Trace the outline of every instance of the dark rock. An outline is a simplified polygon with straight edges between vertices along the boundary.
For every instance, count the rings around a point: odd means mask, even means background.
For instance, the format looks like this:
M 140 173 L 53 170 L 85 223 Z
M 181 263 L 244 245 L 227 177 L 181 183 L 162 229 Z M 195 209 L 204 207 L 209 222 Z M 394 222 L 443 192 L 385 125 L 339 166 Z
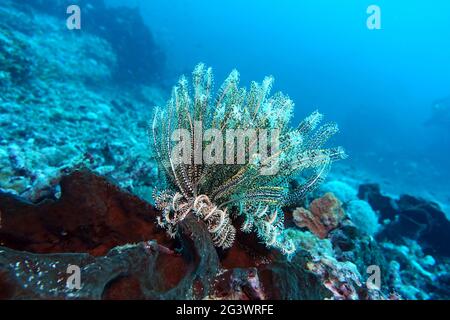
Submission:
M 445 256 L 450 257 L 450 248 L 448 244 L 450 243 L 450 222 L 437 204 L 420 198 L 416 198 L 408 195 L 402 195 L 398 201 L 399 213 L 399 218 L 393 226 L 396 231 L 418 241 L 422 246 L 426 254 Z
M 367 266 L 375 265 L 379 266 L 382 271 L 382 277 L 388 277 L 388 265 L 381 249 L 375 240 L 360 231 L 350 223 L 346 222 L 342 227 L 331 232 L 329 237 L 334 249 L 336 253 L 336 257 L 341 261 L 352 261 L 357 267 L 361 275 L 367 275 Z
M 12 250 L 4 247 L 0 247 L 0 272 L 4 275 L 0 281 L 0 291 L 4 293 L 6 299 L 111 299 L 149 298 L 158 299 L 172 296 L 171 289 L 175 287 L 166 288 L 166 275 L 158 262 L 162 258 L 170 254 L 159 248 L 156 242 L 145 242 L 139 244 L 113 248 L 103 257 L 94 257 L 85 253 L 37 254 Z M 67 281 L 70 275 L 67 268 L 74 265 L 80 267 L 81 283 L 81 289 L 72 289 L 67 286 Z M 176 286 L 185 285 L 180 282 Z M 178 258 L 173 256 L 174 261 Z
M 393 220 L 398 210 L 395 201 L 389 197 L 382 195 L 378 184 L 364 184 L 359 187 L 358 196 L 359 199 L 366 201 L 371 205 L 372 209 L 379 212 L 381 220 L 388 219 Z
M 443 274 L 438 276 L 436 280 L 429 284 L 428 292 L 432 293 L 431 294 L 431 299 L 448 300 L 450 300 L 450 274 L 446 273 Z
M 391 223 L 387 224 L 382 232 L 378 234 L 377 238 L 381 240 L 388 240 L 396 243 L 400 243 L 404 237 L 417 240 L 424 249 L 427 254 L 442 256 L 450 256 L 450 247 L 446 244 L 450 243 L 450 222 L 437 204 L 420 198 L 407 195 L 403 195 L 397 200 L 388 197 L 381 194 L 379 185 L 375 184 L 360 185 L 358 197 L 369 202 L 373 209 L 379 212 L 382 220 L 387 219 L 391 220 Z
M 268 299 L 285 300 L 322 300 L 331 296 L 330 292 L 323 286 L 322 279 L 310 272 L 306 271 L 308 262 L 312 259 L 306 251 L 301 251 L 293 257 L 291 261 L 286 261 L 286 259 L 281 257 L 272 263 L 262 267 L 259 272 L 262 280 L 263 286 L 266 290 Z

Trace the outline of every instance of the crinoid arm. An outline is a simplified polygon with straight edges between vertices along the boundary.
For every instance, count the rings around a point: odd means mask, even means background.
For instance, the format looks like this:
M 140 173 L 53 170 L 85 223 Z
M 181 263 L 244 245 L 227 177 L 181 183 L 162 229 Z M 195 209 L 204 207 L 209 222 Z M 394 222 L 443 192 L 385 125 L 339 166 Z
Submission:
M 156 207 L 162 212 L 157 222 L 172 236 L 176 235 L 177 225 L 191 214 L 205 223 L 215 246 L 222 248 L 232 247 L 236 233 L 234 216 L 242 215 L 245 222 L 238 228 L 243 232 L 255 232 L 261 241 L 271 248 L 276 248 L 285 254 L 292 254 L 296 249 L 284 235 L 284 218 L 283 207 L 298 202 L 322 182 L 330 169 L 332 162 L 346 157 L 342 148 L 323 148 L 328 139 L 339 131 L 336 123 L 326 123 L 320 126 L 324 116 L 316 111 L 302 121 L 297 127 L 291 128 L 289 124 L 293 114 L 294 102 L 282 93 L 270 94 L 274 79 L 267 76 L 262 83 L 252 82 L 249 90 L 239 87 L 239 72 L 233 70 L 213 98 L 213 77 L 211 69 L 200 63 L 193 72 L 191 90 L 187 78 L 183 76 L 173 89 L 171 97 L 164 108 L 156 108 L 150 131 L 153 148 L 160 168 L 166 177 L 168 189 L 154 194 Z M 290 191 L 289 182 L 293 179 L 300 179 L 301 183 L 297 189 Z

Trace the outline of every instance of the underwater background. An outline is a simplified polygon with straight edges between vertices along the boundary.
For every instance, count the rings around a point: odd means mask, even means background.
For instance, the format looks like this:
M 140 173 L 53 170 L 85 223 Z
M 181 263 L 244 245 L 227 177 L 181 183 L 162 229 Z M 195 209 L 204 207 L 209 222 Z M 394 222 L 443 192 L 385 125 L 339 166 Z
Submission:
M 339 299 L 450 299 L 449 235 L 450 227 L 449 159 L 450 155 L 450 1 L 327 0 L 209 0 L 73 0 L 5 0 L 0 3 L 0 273 L 0 298 L 134 298 L 139 299 L 228 298 L 322 299 L 332 297 Z M 252 247 L 251 240 L 242 240 L 244 251 L 221 253 L 207 261 L 231 272 L 225 283 L 240 284 L 241 291 L 218 294 L 216 287 L 206 294 L 206 283 L 213 271 L 200 268 L 196 276 L 202 280 L 203 294 L 187 289 L 195 277 L 157 269 L 152 275 L 121 265 L 121 261 L 148 264 L 138 246 L 122 248 L 124 244 L 155 240 L 150 251 L 161 250 L 159 263 L 187 272 L 194 261 L 173 254 L 183 241 L 171 242 L 154 225 L 154 219 L 143 218 L 147 209 L 154 214 L 152 192 L 162 179 L 146 135 L 155 106 L 164 106 L 180 75 L 189 76 L 200 61 L 213 68 L 216 91 L 233 68 L 240 71 L 240 85 L 246 87 L 270 74 L 275 77 L 274 92 L 281 91 L 295 101 L 293 127 L 316 109 L 339 124 L 339 131 L 330 144 L 343 146 L 350 157 L 335 164 L 323 185 L 295 207 L 285 208 L 289 236 L 307 251 L 310 258 L 296 257 L 299 269 L 294 272 L 286 264 L 285 273 L 272 266 L 272 256 Z M 48 275 L 45 283 L 26 262 L 30 259 L 49 270 L 54 267 L 47 254 L 61 254 L 59 260 L 63 266 L 67 259 L 89 266 L 102 265 L 107 272 L 101 276 L 89 272 L 89 285 L 78 292 L 61 287 L 52 291 L 52 285 L 60 286 L 61 274 Z M 364 284 L 367 266 L 380 265 L 383 280 L 380 291 Z M 77 3 L 81 9 L 81 30 L 68 30 L 66 7 Z M 369 30 L 367 8 L 375 3 L 381 10 L 381 30 Z M 258 267 L 260 285 L 254 285 L 254 275 L 229 270 Z M 209 258 L 213 249 L 195 245 L 197 250 Z M 266 279 L 273 273 L 281 281 L 276 285 Z M 257 257 L 242 252 L 258 251 Z M 68 251 L 80 254 L 68 258 Z M 333 288 L 320 285 L 332 282 Z
M 300 120 L 315 107 L 340 125 L 341 133 L 336 137 L 338 145 L 344 145 L 350 156 L 347 163 L 374 176 L 391 192 L 412 192 L 422 194 L 446 205 L 449 201 L 447 180 L 449 179 L 448 153 L 450 149 L 449 131 L 450 125 L 448 113 L 442 120 L 429 121 L 433 116 L 432 106 L 439 100 L 446 99 L 447 109 L 450 92 L 450 4 L 446 1 L 365 1 L 355 0 L 338 3 L 329 0 L 309 1 L 233 0 L 227 1 L 111 1 L 112 5 L 129 5 L 139 7 L 145 21 L 151 28 L 168 58 L 167 71 L 177 77 L 182 73 L 190 73 L 191 67 L 201 61 L 213 66 L 217 79 L 224 79 L 233 67 L 240 71 L 243 85 L 270 74 L 275 77 L 275 90 L 281 90 L 294 100 L 296 119 Z M 368 17 L 366 10 L 373 3 L 382 9 L 381 30 L 369 30 L 365 23 Z

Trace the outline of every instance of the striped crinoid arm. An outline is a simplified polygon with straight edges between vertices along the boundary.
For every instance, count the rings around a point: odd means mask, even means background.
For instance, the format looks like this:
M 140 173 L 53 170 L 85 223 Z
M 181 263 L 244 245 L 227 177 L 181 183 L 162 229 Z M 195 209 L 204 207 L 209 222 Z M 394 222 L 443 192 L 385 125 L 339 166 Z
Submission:
M 212 68 L 206 68 L 204 64 L 198 64 L 195 68 L 192 74 L 192 78 L 194 91 L 193 116 L 195 123 L 203 129 L 211 125 L 213 115 L 210 106 L 213 87 L 213 81 Z M 194 194 L 198 194 L 198 185 L 205 169 L 205 165 L 196 163 L 195 155 L 203 154 L 203 142 L 201 137 L 199 138 L 192 133 L 191 142 L 193 152 L 191 160 L 191 164 L 189 169 L 194 189 Z
M 247 95 L 247 102 L 246 107 L 254 120 L 258 118 L 263 114 L 260 112 L 262 106 L 265 102 L 269 95 L 273 85 L 274 78 L 270 76 L 269 77 L 265 77 L 261 84 L 254 81 L 251 83 L 250 90 Z
M 166 132 L 164 128 L 168 128 L 167 118 L 164 111 L 157 107 L 156 106 L 154 113 L 152 121 L 150 124 L 148 132 L 149 140 L 152 145 L 156 160 L 162 169 L 167 172 L 170 170 L 170 164 L 168 154 L 166 142 Z
M 239 74 L 237 70 L 233 70 L 221 86 L 214 102 L 213 108 L 214 112 L 211 127 L 219 129 L 223 134 L 226 129 L 235 127 L 237 123 L 233 120 L 237 116 L 241 117 L 245 112 L 244 105 L 246 97 L 246 93 L 245 89 L 239 87 Z M 246 121 L 242 121 L 241 124 L 246 123 Z
M 206 68 L 203 64 L 199 64 L 192 73 L 192 83 L 194 91 L 193 99 L 191 98 L 188 87 L 188 80 L 183 76 L 179 81 L 177 86 L 173 89 L 171 101 L 168 107 L 174 116 L 174 123 L 173 130 L 183 130 L 187 133 L 190 140 L 188 148 L 184 150 L 189 149 L 189 156 L 177 162 L 172 173 L 178 178 L 177 184 L 182 183 L 181 189 L 185 190 L 184 194 L 194 198 L 198 193 L 198 185 L 202 176 L 206 166 L 202 163 L 203 143 L 203 136 L 201 136 L 203 130 L 210 125 L 213 117 L 213 109 L 210 105 L 211 101 L 213 81 L 212 72 L 211 68 Z M 178 141 L 183 140 L 180 136 Z M 173 153 L 169 156 L 173 157 Z
M 158 192 L 155 189 L 153 196 L 155 203 L 156 208 L 161 211 L 161 216 L 156 217 L 158 226 L 159 226 L 165 229 L 170 237 L 173 238 L 176 236 L 176 230 L 178 223 L 184 220 L 191 210 L 186 202 L 180 204 L 180 200 L 184 197 L 179 193 L 174 193 L 169 190 Z
M 239 190 L 245 189 L 248 184 L 257 176 L 259 176 L 259 172 L 255 166 L 249 163 L 241 166 L 235 166 L 235 170 L 233 171 L 227 176 L 228 178 L 215 188 L 213 190 L 210 194 L 213 201 L 218 201 L 231 195 L 238 193 Z
M 316 110 L 316 111 L 313 112 L 307 117 L 302 121 L 299 124 L 295 130 L 296 131 L 301 135 L 304 136 L 308 135 L 311 131 L 315 130 L 318 125 L 323 119 L 323 115 Z
M 209 125 L 212 118 L 212 112 L 210 106 L 212 94 L 213 86 L 213 81 L 212 68 L 206 68 L 204 64 L 200 63 L 195 68 L 192 74 L 194 93 L 194 107 L 193 116 L 196 121 L 202 121 L 205 125 Z
M 153 119 L 151 132 L 152 134 L 151 140 L 153 144 L 153 148 L 156 152 L 156 158 L 159 165 L 165 174 L 166 180 L 175 187 L 187 198 L 192 197 L 192 184 L 185 171 L 185 168 L 177 164 L 172 154 L 172 125 L 175 119 L 173 117 L 172 113 L 173 109 L 169 108 L 165 112 L 159 109 L 155 110 L 155 114 Z
M 162 160 L 162 166 L 173 185 L 187 198 L 194 197 L 197 192 L 197 183 L 202 171 L 202 165 L 195 164 L 195 152 L 202 152 L 202 140 L 195 137 L 195 115 L 203 114 L 209 98 L 205 98 L 212 84 L 212 79 L 208 79 L 207 74 L 211 72 L 206 70 L 203 81 L 199 79 L 200 75 L 194 76 L 198 86 L 203 86 L 203 89 L 198 89 L 194 101 L 190 98 L 188 87 L 188 82 L 185 77 L 181 77 L 178 85 L 173 88 L 171 98 L 167 105 L 166 110 L 160 112 L 155 115 L 153 123 L 156 128 L 153 131 L 158 138 L 154 138 L 154 149 L 158 150 L 159 156 Z M 176 150 L 174 140 L 188 144 L 188 147 L 183 149 L 183 152 L 190 152 L 187 154 L 182 154 Z M 190 141 L 184 141 L 187 137 Z
M 295 204 L 305 198 L 305 196 L 313 191 L 324 181 L 330 169 L 331 165 L 331 161 L 326 161 L 321 166 L 313 168 L 313 173 L 307 177 L 303 183 L 298 187 L 284 196 L 281 202 L 283 206 L 287 206 Z
M 241 169 L 239 172 L 230 178 L 221 185 L 214 190 L 213 190 L 211 194 L 211 198 L 215 201 L 219 200 L 219 199 L 232 193 L 233 193 L 235 188 L 246 179 L 245 169 Z
M 214 245 L 225 249 L 231 247 L 235 238 L 236 231 L 227 212 L 227 209 L 222 210 L 212 203 L 208 196 L 204 195 L 199 195 L 194 201 L 193 208 L 197 216 L 206 222 L 208 230 L 212 236 L 212 238 Z
M 187 79 L 183 76 L 180 80 L 178 86 L 174 88 L 174 91 L 175 111 L 177 118 L 177 125 L 176 129 L 180 130 L 184 130 L 188 133 L 188 137 L 182 137 L 178 137 L 180 141 L 182 140 L 188 145 L 189 155 L 182 155 L 182 160 L 177 162 L 175 170 L 179 173 L 181 182 L 186 193 L 184 193 L 186 197 L 192 197 L 195 195 L 196 185 L 195 186 L 196 172 L 197 168 L 194 164 L 194 160 L 195 152 L 199 149 L 195 144 L 194 128 L 195 124 L 193 105 L 194 104 L 189 94 L 188 83 Z M 183 140 L 187 138 L 190 140 L 188 142 Z M 185 153 L 188 150 L 184 150 Z
M 313 150 L 319 148 L 324 144 L 334 135 L 339 131 L 338 127 L 336 123 L 330 122 L 331 123 L 327 123 L 322 126 L 313 134 L 310 137 L 306 142 L 304 147 Z
M 320 149 L 330 138 L 339 132 L 337 124 L 333 122 L 326 123 L 317 129 L 317 128 L 324 118 L 318 111 L 315 111 L 303 120 L 296 128 L 289 131 L 282 139 L 282 144 L 283 152 L 288 155 L 301 153 L 310 150 Z
M 255 203 L 246 203 L 245 205 L 241 205 L 241 210 L 245 218 L 244 222 L 241 227 L 241 231 L 247 233 L 255 231 L 258 237 L 267 247 L 279 249 L 284 254 L 288 255 L 294 253 L 296 249 L 292 241 L 284 239 L 284 213 L 278 205 L 270 204 L 263 202 L 257 202 Z
M 186 189 L 182 183 L 179 172 L 176 172 L 171 153 L 172 151 L 172 126 L 176 119 L 174 119 L 174 111 L 171 107 L 172 101 L 170 99 L 165 110 L 158 108 L 155 110 L 151 129 L 150 131 L 151 135 L 150 139 L 153 145 L 153 149 L 156 153 L 157 162 L 164 175 L 166 182 L 177 187 L 181 191 L 186 195 Z
M 278 186 L 253 186 L 253 188 L 245 189 L 246 188 L 240 189 L 239 193 L 235 193 L 229 200 L 221 204 L 219 208 L 230 207 L 237 207 L 239 210 L 239 214 L 244 215 L 244 217 L 249 218 L 246 222 L 247 226 L 243 228 L 248 230 L 248 221 L 255 221 L 255 217 L 261 218 L 266 215 L 271 214 L 269 208 L 279 208 L 282 200 L 283 200 L 287 190 L 286 188 Z
M 244 195 L 244 201 L 249 202 L 263 202 L 275 204 L 278 204 L 283 197 L 286 192 L 286 188 L 282 187 L 273 186 L 269 186 L 265 187 L 264 186 L 251 190 Z
M 287 177 L 293 176 L 307 169 L 319 167 L 326 165 L 329 165 L 333 162 L 338 160 L 345 159 L 346 155 L 345 151 L 340 147 L 335 148 L 325 149 L 318 149 L 308 150 L 296 155 L 295 159 L 291 160 L 290 162 L 283 165 L 284 175 L 289 176 Z

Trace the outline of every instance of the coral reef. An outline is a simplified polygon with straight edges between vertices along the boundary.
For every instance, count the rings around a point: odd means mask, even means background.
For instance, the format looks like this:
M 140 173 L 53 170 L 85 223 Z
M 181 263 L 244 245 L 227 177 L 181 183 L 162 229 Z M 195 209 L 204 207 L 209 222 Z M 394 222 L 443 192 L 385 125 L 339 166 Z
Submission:
M 439 267 L 435 267 L 436 262 L 434 258 L 428 255 L 424 255 L 421 247 L 415 241 L 411 240 L 405 239 L 405 245 L 395 245 L 391 243 L 383 243 L 382 247 L 392 258 L 389 264 L 390 272 L 392 275 L 392 286 L 395 286 L 401 296 L 406 299 L 415 300 L 432 299 L 429 293 L 418 288 L 423 286 L 425 281 L 427 287 L 435 287 L 428 292 L 437 292 L 443 289 L 447 286 L 448 291 L 448 285 L 442 277 L 446 274 L 445 268 Z
M 114 80 L 127 83 L 133 83 L 138 82 L 147 84 L 160 80 L 164 70 L 165 64 L 165 56 L 163 51 L 159 47 L 155 41 L 151 32 L 144 22 L 138 9 L 125 6 L 116 8 L 107 6 L 103 0 L 79 0 L 75 3 L 80 7 L 82 14 L 82 29 L 83 33 L 87 32 L 111 44 L 117 62 L 111 69 Z M 74 4 L 71 0 L 29 0 L 27 5 L 47 14 L 60 18 L 66 11 L 67 7 Z M 91 51 L 101 53 L 101 51 L 95 50 Z M 21 1 L 17 1 L 19 6 Z
M 354 264 L 348 262 L 344 263 L 340 263 L 334 260 L 330 260 L 322 257 L 319 261 L 313 262 L 309 262 L 307 266 L 308 270 L 320 276 L 327 289 L 333 294 L 333 298 L 337 300 L 357 300 L 359 297 L 357 289 L 362 286 L 360 279 L 361 277 Z
M 0 6 L 0 124 L 2 129 L 0 136 L 0 189 L 19 195 L 33 202 L 37 202 L 49 196 L 58 197 L 60 193 L 58 183 L 61 175 L 80 167 L 88 167 L 112 179 L 119 185 L 130 190 L 144 198 L 151 199 L 151 191 L 157 179 L 158 171 L 147 151 L 147 140 L 145 136 L 145 127 L 151 111 L 147 106 L 161 103 L 163 91 L 157 87 L 137 86 L 132 90 L 119 90 L 112 78 L 117 62 L 117 56 L 109 42 L 88 32 L 76 33 L 68 32 L 59 19 L 34 10 L 26 4 L 3 0 Z
M 385 277 L 389 278 L 389 287 L 397 292 L 406 299 L 448 299 L 450 295 L 450 287 L 448 279 L 449 269 L 449 256 L 448 247 L 443 244 L 448 243 L 448 232 L 450 225 L 444 214 L 437 204 L 418 198 L 406 195 L 401 196 L 397 199 L 382 194 L 378 184 L 364 184 L 360 186 L 358 196 L 367 200 L 370 204 L 379 214 L 384 223 L 383 228 L 375 237 L 383 251 L 383 255 L 389 263 L 384 265 L 383 269 L 387 271 Z
M 383 196 L 378 185 L 361 185 L 359 192 L 359 196 L 368 200 L 372 207 L 379 212 L 381 218 L 384 222 L 384 230 L 379 234 L 378 238 L 382 241 L 389 241 L 402 244 L 404 238 L 416 240 L 423 248 L 426 253 L 446 257 L 450 257 L 450 248 L 446 245 L 450 240 L 450 221 L 446 218 L 445 214 L 441 209 L 438 204 L 419 198 L 407 195 L 402 195 L 397 200 L 384 195 Z
M 336 180 L 332 180 L 327 182 L 320 186 L 319 191 L 325 193 L 333 193 L 341 202 L 345 204 L 351 201 L 352 200 L 354 200 L 358 199 L 357 195 L 358 191 L 349 185 L 344 182 Z
M 336 261 L 340 263 L 354 265 L 361 276 L 366 274 L 368 266 L 380 266 L 381 278 L 384 284 L 382 292 L 362 290 L 355 281 L 346 280 L 344 289 L 336 291 L 341 285 L 332 277 L 328 284 L 336 299 L 357 297 L 367 299 L 446 299 L 449 293 L 448 276 L 448 256 L 443 247 L 434 243 L 430 245 L 430 238 L 435 242 L 445 241 L 445 235 L 440 231 L 432 235 L 427 233 L 431 228 L 446 229 L 447 221 L 437 205 L 424 200 L 408 196 L 402 196 L 397 200 L 381 194 L 379 186 L 374 184 L 360 185 L 358 196 L 369 202 L 348 197 L 348 192 L 340 193 L 340 196 L 349 200 L 341 207 L 347 214 L 348 219 L 341 220 L 338 226 L 329 231 L 325 230 L 319 214 L 313 216 L 310 211 L 300 208 L 293 216 L 293 220 L 306 217 L 310 218 L 307 228 L 314 233 L 289 230 L 289 232 L 299 245 L 317 257 L 326 256 L 325 261 Z M 316 271 L 318 275 L 329 275 L 326 271 L 331 268 L 321 261 L 322 257 L 311 261 L 310 269 Z M 426 219 L 416 220 L 420 216 L 412 214 L 401 218 L 411 210 L 419 210 Z M 320 188 L 320 192 L 329 191 L 331 187 L 325 185 Z M 335 264 L 336 271 L 329 271 L 335 274 L 340 267 Z M 333 186 L 346 184 L 333 182 Z M 383 225 L 379 224 L 378 219 L 385 221 Z M 414 227 L 409 224 L 415 220 Z M 318 197 L 313 202 L 323 199 Z M 376 214 L 372 208 L 378 209 Z M 298 227 L 306 227 L 301 223 Z M 315 231 L 319 225 L 319 231 Z
M 366 233 L 370 235 L 374 235 L 376 233 L 380 230 L 380 226 L 378 222 L 378 217 L 371 207 L 366 201 L 358 200 L 352 200 L 347 204 L 346 208 L 346 212 L 354 224 L 361 230 Z

